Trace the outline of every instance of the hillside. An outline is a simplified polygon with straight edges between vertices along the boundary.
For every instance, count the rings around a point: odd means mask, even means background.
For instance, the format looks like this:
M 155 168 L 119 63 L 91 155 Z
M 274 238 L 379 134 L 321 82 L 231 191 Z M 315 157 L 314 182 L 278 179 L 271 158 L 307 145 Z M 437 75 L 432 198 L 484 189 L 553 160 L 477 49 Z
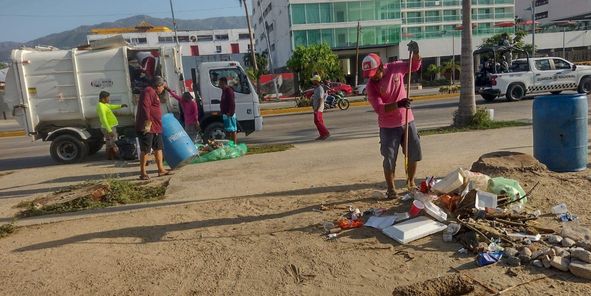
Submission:
M 49 45 L 61 48 L 71 48 L 86 43 L 86 36 L 93 28 L 129 27 L 133 27 L 142 21 L 146 21 L 155 26 L 167 26 L 172 28 L 172 18 L 156 18 L 144 15 L 139 15 L 122 19 L 112 22 L 106 22 L 91 26 L 81 26 L 71 30 L 52 34 L 24 43 L 25 46 Z M 219 17 L 203 19 L 197 19 L 189 20 L 177 19 L 177 28 L 180 30 L 195 30 L 220 29 L 243 28 L 247 26 L 244 17 L 238 16 L 230 17 Z M 9 42 L 0 42 L 0 61 L 7 61 L 10 57 L 10 50 L 20 47 L 23 43 Z

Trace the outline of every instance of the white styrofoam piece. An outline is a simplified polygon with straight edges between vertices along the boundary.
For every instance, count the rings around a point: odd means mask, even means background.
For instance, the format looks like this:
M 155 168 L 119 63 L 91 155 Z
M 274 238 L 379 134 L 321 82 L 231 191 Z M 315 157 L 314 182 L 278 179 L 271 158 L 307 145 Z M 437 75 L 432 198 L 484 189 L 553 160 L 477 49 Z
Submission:
M 445 222 L 447 219 L 447 214 L 439 207 L 431 202 L 424 202 L 425 208 L 425 212 L 434 218 L 441 222 Z
M 381 230 L 390 226 L 396 222 L 397 218 L 396 216 L 371 216 L 364 225 L 364 226 L 368 227 L 372 227 Z
M 418 217 L 406 221 L 386 228 L 382 230 L 384 234 L 402 244 L 406 244 L 407 243 L 430 235 L 446 229 L 448 227 L 444 224 L 430 219 L 430 218 L 423 216 Z
M 491 193 L 478 190 L 476 194 L 475 205 L 476 208 L 481 210 L 485 210 L 485 208 L 497 208 L 497 198 L 498 198 L 496 194 Z
M 461 173 L 461 169 L 458 168 L 450 173 L 440 181 L 436 183 L 432 186 L 432 190 L 441 193 L 447 194 L 459 188 L 463 185 L 464 179 Z

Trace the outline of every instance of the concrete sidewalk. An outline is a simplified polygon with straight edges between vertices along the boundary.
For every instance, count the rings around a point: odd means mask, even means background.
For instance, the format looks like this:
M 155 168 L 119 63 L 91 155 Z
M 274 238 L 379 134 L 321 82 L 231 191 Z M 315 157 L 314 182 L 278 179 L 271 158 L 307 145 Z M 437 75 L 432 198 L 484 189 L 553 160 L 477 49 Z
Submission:
M 220 199 L 230 199 L 261 196 L 294 196 L 328 192 L 337 192 L 370 185 L 383 192 L 384 185 L 377 129 L 375 135 L 369 135 L 356 139 L 306 143 L 297 145 L 294 149 L 283 152 L 245 156 L 237 159 L 192 165 L 181 168 L 171 179 L 165 200 L 153 203 L 134 205 L 61 215 L 56 217 L 41 217 L 16 221 L 20 225 L 29 225 L 137 210 L 143 210 L 166 206 L 176 206 L 195 202 Z M 512 128 L 427 136 L 422 137 L 423 158 L 418 167 L 417 178 L 428 176 L 443 176 L 457 167 L 467 168 L 483 154 L 494 151 L 505 150 L 532 153 L 532 127 L 516 127 Z M 137 167 L 132 166 L 92 165 L 87 163 L 76 165 L 50 167 L 20 170 L 0 178 L 0 188 L 14 188 L 9 190 L 0 190 L 3 200 L 0 204 L 0 221 L 9 221 L 14 210 L 10 208 L 27 196 L 14 197 L 11 192 L 43 193 L 87 179 L 102 178 L 97 173 L 114 176 L 120 174 L 129 179 L 136 179 Z M 400 156 L 397 168 L 397 182 L 401 188 L 404 183 L 403 160 Z M 75 178 L 67 175 L 77 174 Z

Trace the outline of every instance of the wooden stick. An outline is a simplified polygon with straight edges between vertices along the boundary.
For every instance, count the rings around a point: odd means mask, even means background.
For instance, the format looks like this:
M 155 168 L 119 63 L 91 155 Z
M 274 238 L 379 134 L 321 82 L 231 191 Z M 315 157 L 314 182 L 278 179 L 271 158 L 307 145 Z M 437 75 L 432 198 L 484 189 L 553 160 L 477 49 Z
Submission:
M 507 288 L 502 290 L 495 294 L 496 295 L 501 295 L 501 294 L 518 287 L 524 285 L 546 278 L 546 276 L 542 276 L 542 277 L 537 278 L 524 282 L 518 284 Z
M 513 201 L 510 201 L 504 204 L 504 206 L 506 206 L 513 203 L 520 201 L 525 198 L 531 195 L 532 191 L 540 184 L 540 181 L 539 181 L 530 189 L 531 190 L 522 197 Z
M 408 119 L 409 113 L 409 108 L 406 108 L 405 123 L 405 129 L 404 150 L 404 154 L 405 158 L 404 159 L 405 169 L 407 180 L 407 189 L 411 191 L 411 182 L 414 180 L 410 180 L 409 171 L 409 153 L 408 149 L 409 135 L 409 123 Z M 410 88 L 412 72 L 413 56 L 413 52 L 409 50 L 409 70 L 408 74 L 407 95 L 407 99 L 410 99 Z
M 493 293 L 497 293 L 497 291 L 495 289 L 491 288 L 483 283 L 479 281 L 465 273 L 463 273 L 459 270 L 454 267 L 449 267 L 453 270 L 461 275 L 462 275 L 486 289 L 488 292 Z

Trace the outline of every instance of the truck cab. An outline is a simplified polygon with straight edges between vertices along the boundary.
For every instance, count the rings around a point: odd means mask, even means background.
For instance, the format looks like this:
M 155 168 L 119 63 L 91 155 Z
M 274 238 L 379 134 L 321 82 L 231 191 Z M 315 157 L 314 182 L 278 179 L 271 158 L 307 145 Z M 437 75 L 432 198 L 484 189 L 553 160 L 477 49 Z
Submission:
M 225 134 L 220 106 L 222 90 L 219 86 L 219 79 L 226 76 L 229 85 L 233 88 L 235 94 L 236 112 L 239 132 L 243 132 L 247 135 L 253 132 L 262 130 L 263 126 L 263 118 L 260 113 L 259 102 L 259 98 L 254 87 L 248 78 L 244 70 L 238 62 L 230 61 L 222 62 L 204 62 L 191 70 L 193 85 L 193 89 L 197 97 L 201 97 L 200 116 L 200 123 L 206 138 L 221 139 L 225 138 Z

